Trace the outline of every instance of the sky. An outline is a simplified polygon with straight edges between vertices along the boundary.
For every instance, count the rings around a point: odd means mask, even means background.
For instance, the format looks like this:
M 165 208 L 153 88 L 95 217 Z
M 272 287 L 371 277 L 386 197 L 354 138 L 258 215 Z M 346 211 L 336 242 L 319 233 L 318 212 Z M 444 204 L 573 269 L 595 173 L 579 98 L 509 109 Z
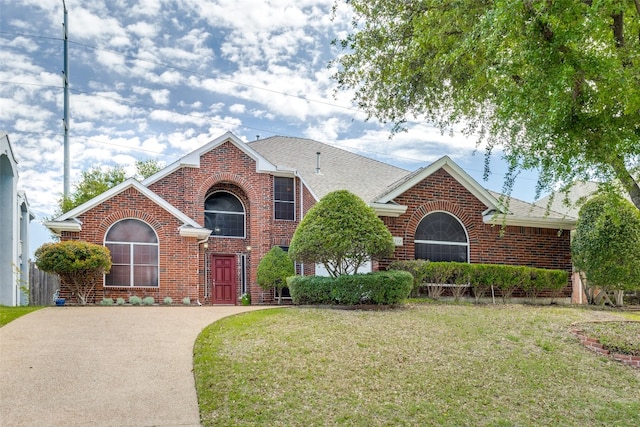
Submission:
M 422 121 L 408 121 L 406 132 L 390 137 L 390 126 L 370 119 L 355 107 L 348 92 L 337 92 L 330 61 L 342 52 L 330 42 L 350 32 L 350 8 L 341 1 L 333 12 L 334 0 L 67 0 L 68 19 L 70 184 L 72 190 L 82 171 L 94 167 L 122 166 L 131 176 L 135 173 L 135 161 L 153 159 L 167 165 L 229 130 L 245 141 L 277 135 L 310 138 L 413 171 L 447 154 L 485 188 L 501 192 L 506 168 L 497 151 L 492 157 L 489 180 L 483 180 L 484 150 L 476 147 L 476 140 L 456 132 L 444 132 Z M 41 220 L 52 215 L 63 192 L 64 151 L 63 108 L 63 0 L 0 0 L 0 130 L 7 132 L 18 162 L 19 189 L 25 191 L 35 220 L 31 224 L 30 252 L 51 238 Z M 530 202 L 534 201 L 537 173 L 525 171 L 516 180 L 512 196 Z

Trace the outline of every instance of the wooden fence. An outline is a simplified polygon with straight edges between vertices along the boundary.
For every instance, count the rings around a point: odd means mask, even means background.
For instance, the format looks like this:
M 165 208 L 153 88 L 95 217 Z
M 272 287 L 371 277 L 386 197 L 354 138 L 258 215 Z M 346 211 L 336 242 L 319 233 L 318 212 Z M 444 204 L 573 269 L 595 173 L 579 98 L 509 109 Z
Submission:
M 57 275 L 46 273 L 38 269 L 34 263 L 30 263 L 29 272 L 29 305 L 53 305 L 53 294 L 60 288 L 59 279 Z

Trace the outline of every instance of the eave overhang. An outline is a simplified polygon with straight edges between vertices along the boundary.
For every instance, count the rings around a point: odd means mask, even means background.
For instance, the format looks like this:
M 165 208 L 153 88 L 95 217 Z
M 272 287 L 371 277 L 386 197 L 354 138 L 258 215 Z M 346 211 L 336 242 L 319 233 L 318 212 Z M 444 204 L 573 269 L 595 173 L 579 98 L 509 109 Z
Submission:
M 378 216 L 393 217 L 398 217 L 402 215 L 407 211 L 408 207 L 406 206 L 394 204 L 380 203 L 373 202 L 368 205 L 374 210 Z

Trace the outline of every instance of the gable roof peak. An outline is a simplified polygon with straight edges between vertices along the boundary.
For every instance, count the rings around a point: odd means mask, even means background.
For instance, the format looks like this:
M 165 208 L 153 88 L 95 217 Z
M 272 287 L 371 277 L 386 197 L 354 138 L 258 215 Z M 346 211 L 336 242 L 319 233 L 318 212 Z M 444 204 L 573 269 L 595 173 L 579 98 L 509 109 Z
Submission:
M 377 203 L 388 203 L 413 187 L 436 172 L 441 169 L 448 173 L 487 207 L 486 208 L 499 210 L 500 204 L 493 194 L 483 187 L 457 164 L 449 156 L 445 155 L 429 165 L 421 168 L 406 176 L 390 185 L 375 201 Z

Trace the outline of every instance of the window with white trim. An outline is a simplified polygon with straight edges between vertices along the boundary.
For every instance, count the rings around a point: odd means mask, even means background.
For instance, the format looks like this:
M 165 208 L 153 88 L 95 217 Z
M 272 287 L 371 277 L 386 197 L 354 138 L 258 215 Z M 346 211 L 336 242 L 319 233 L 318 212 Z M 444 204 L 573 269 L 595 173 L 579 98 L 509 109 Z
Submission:
M 105 237 L 105 246 L 110 250 L 112 261 L 112 266 L 109 274 L 105 275 L 105 286 L 130 287 L 159 287 L 159 248 L 157 236 L 153 228 L 144 222 L 136 219 L 124 219 L 112 225 Z
M 285 177 L 274 177 L 274 215 L 275 219 L 286 220 L 295 220 L 295 198 L 294 179 Z
M 212 230 L 211 236 L 232 237 L 245 237 L 245 210 L 243 205 L 239 199 L 231 193 L 219 191 L 212 194 L 206 199 L 204 208 L 205 220 L 205 228 Z
M 432 212 L 423 218 L 416 230 L 415 239 L 415 259 L 425 259 L 436 262 L 443 261 L 468 262 L 468 257 L 469 245 L 466 230 L 460 221 L 454 216 L 445 212 Z

